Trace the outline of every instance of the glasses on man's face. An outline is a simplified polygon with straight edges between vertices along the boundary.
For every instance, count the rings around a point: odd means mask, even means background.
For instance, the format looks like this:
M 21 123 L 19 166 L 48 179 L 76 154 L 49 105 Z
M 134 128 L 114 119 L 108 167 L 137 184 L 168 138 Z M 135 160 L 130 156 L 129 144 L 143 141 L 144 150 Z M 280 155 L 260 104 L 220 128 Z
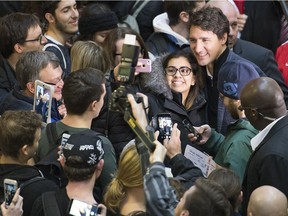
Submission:
M 181 76 L 186 76 L 190 75 L 190 74 L 192 71 L 192 69 L 186 66 L 183 66 L 179 68 L 177 68 L 173 66 L 168 66 L 170 67 L 165 68 L 165 71 L 166 75 L 173 76 L 177 73 L 178 70 Z
M 258 111 L 259 108 L 244 107 L 241 105 L 238 107 L 238 110 L 242 111 L 245 110 L 256 111 L 262 118 L 267 120 L 272 121 L 276 120 L 276 118 L 269 117 L 265 115 Z
M 58 78 L 57 81 L 52 83 L 53 82 L 43 82 L 49 85 L 51 85 L 55 86 L 61 82 L 62 80 L 63 82 L 64 77 L 64 73 L 62 73 L 61 77 Z
M 42 45 L 43 38 L 47 38 L 42 34 L 41 34 L 36 38 L 31 40 L 27 40 L 23 41 L 23 43 L 30 42 L 34 42 L 39 41 L 42 46 L 43 44 Z

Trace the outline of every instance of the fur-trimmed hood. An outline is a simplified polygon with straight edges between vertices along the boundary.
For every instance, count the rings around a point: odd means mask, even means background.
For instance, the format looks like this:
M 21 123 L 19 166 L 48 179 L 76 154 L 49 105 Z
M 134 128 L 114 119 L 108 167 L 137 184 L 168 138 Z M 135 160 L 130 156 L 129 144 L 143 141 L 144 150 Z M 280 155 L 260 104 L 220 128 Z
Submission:
M 144 74 L 140 74 L 142 75 L 141 79 L 142 83 L 142 86 L 149 91 L 152 91 L 160 95 L 164 95 L 166 98 L 171 99 L 173 98 L 171 89 L 169 86 L 164 73 L 164 69 L 162 63 L 164 57 L 165 59 L 166 55 L 162 55 L 164 56 L 157 57 L 153 62 L 152 65 L 152 69 L 151 73 Z

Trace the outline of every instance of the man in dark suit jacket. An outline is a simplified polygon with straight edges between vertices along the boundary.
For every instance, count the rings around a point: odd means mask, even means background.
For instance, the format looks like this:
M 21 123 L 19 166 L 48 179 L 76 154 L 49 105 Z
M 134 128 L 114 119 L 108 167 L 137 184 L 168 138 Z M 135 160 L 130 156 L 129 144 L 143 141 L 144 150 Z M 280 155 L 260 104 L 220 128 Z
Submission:
M 282 44 L 279 42 L 281 27 L 281 20 L 283 13 L 280 3 L 277 1 L 261 1 L 245 1 L 245 13 L 248 17 L 243 30 L 241 33 L 241 38 L 258 44 L 270 50 L 275 54 L 278 46 Z
M 238 108 L 245 111 L 245 115 L 253 126 L 260 131 L 251 141 L 251 146 L 254 151 L 251 156 L 247 164 L 243 182 L 243 213 L 246 214 L 247 205 L 251 194 L 257 187 L 264 185 L 270 185 L 275 187 L 288 196 L 288 189 L 287 185 L 288 179 L 288 142 L 288 117 L 286 107 L 284 100 L 283 93 L 276 81 L 268 77 L 261 77 L 248 82 L 242 90 L 240 97 L 242 107 Z
M 228 19 L 230 24 L 230 30 L 228 40 L 228 44 L 229 48 L 233 50 L 233 52 L 242 57 L 252 62 L 258 66 L 267 76 L 274 79 L 278 83 L 284 94 L 285 101 L 287 107 L 288 105 L 288 88 L 285 83 L 282 75 L 278 68 L 278 66 L 272 51 L 256 44 L 251 42 L 240 39 L 237 38 L 239 31 L 237 25 L 237 20 L 238 12 L 229 1 L 225 1 L 211 0 L 206 4 L 216 7 L 220 8 L 225 15 Z

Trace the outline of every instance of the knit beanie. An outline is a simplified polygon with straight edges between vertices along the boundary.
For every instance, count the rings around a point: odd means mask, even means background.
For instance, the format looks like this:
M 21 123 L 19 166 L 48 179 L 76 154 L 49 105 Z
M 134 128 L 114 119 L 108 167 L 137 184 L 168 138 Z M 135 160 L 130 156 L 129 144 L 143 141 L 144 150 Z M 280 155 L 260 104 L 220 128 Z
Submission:
M 98 14 L 89 16 L 83 16 L 79 18 L 79 21 L 78 26 L 80 34 L 84 35 L 97 32 L 111 29 L 116 28 L 118 23 L 118 19 L 116 15 L 112 10 L 111 12 L 107 12 L 102 14 Z

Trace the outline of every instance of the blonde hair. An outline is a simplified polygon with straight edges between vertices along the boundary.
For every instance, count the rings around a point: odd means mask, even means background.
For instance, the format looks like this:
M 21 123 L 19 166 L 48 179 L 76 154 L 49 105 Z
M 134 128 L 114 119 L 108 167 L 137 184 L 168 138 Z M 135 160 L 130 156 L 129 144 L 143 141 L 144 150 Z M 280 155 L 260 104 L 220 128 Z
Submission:
M 81 69 L 89 67 L 93 68 L 98 69 L 104 73 L 108 73 L 111 69 L 110 62 L 107 55 L 106 51 L 99 45 L 96 42 L 92 41 L 78 41 L 73 44 L 73 45 L 71 49 L 71 72 Z
M 141 169 L 141 162 L 135 144 L 131 145 L 128 144 L 127 148 L 124 148 L 121 155 L 119 160 L 118 169 L 111 183 L 107 186 L 107 190 L 104 196 L 104 202 L 108 209 L 115 213 L 116 213 L 119 208 L 121 202 L 125 197 L 127 188 L 143 187 L 143 177 Z

